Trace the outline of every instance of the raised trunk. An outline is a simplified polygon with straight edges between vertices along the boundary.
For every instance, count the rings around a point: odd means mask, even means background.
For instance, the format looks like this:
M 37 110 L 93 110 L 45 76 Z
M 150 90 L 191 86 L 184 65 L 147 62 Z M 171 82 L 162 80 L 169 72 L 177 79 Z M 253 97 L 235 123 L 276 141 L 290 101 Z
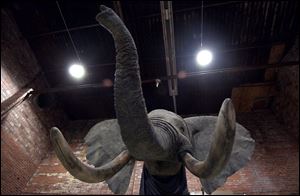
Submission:
M 100 10 L 101 11 L 96 17 L 97 21 L 111 33 L 114 39 L 117 56 L 116 57 L 116 66 L 114 90 L 115 106 L 116 114 L 121 131 L 122 138 L 128 149 L 131 155 L 140 160 L 151 159 L 156 159 L 160 157 L 164 154 L 165 150 L 157 139 L 157 137 L 152 125 L 148 118 L 142 91 L 139 70 L 137 50 L 133 39 L 130 34 L 130 33 L 121 20 L 111 9 L 101 5 Z

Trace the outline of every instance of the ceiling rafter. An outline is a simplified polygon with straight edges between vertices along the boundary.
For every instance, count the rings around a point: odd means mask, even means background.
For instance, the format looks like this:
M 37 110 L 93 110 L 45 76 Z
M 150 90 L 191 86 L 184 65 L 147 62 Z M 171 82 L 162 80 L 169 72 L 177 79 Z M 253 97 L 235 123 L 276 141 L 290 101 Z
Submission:
M 172 2 L 170 1 L 161 1 L 160 4 L 161 13 L 163 30 L 163 34 L 165 53 L 166 62 L 167 76 L 177 75 L 176 64 L 175 44 L 174 33 L 174 24 L 173 17 Z M 177 113 L 176 98 L 178 94 L 177 78 L 173 78 L 168 80 L 169 95 L 173 97 L 173 102 L 174 112 Z

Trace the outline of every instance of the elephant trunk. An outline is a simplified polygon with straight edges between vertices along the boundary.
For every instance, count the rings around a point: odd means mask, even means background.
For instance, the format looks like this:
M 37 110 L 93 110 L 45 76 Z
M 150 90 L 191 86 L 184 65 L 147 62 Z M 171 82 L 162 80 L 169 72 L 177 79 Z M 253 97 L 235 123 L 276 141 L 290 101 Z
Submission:
M 147 112 L 141 86 L 141 81 L 139 72 L 138 57 L 137 50 L 133 39 L 130 33 L 121 20 L 111 9 L 102 5 L 100 8 L 100 13 L 96 16 L 96 20 L 112 34 L 115 43 L 116 53 L 116 69 L 115 73 L 114 96 L 115 108 L 116 114 L 121 131 L 122 138 L 128 149 L 131 155 L 138 159 L 142 159 L 151 158 L 155 158 L 155 154 L 159 155 L 162 150 L 156 139 L 155 133 L 152 125 L 147 115 Z

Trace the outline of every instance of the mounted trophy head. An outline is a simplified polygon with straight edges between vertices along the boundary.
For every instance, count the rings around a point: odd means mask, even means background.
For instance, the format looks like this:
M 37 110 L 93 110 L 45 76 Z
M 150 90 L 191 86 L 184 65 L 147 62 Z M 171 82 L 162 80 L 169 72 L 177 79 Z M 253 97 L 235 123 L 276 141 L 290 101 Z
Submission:
M 199 116 L 187 118 L 183 118 L 172 112 L 161 109 L 151 111 L 148 115 L 142 91 L 137 51 L 134 41 L 121 19 L 111 9 L 100 5 L 100 12 L 96 17 L 97 21 L 112 34 L 115 43 L 116 53 L 116 65 L 114 91 L 115 108 L 117 119 L 106 120 L 94 125 L 86 136 L 85 141 L 88 146 L 87 153 L 87 162 L 95 167 L 85 164 L 75 157 L 60 131 L 55 127 L 51 129 L 50 136 L 55 152 L 64 166 L 75 178 L 88 183 L 94 183 L 106 181 L 113 192 L 119 194 L 124 194 L 128 187 L 135 160 L 144 161 L 144 171 L 150 176 L 160 178 L 167 177 L 171 180 L 180 174 L 185 175 L 184 167 L 200 179 L 205 192 L 211 193 L 219 187 L 223 185 L 228 177 L 241 168 L 249 161 L 254 149 L 254 141 L 247 130 L 236 122 L 234 108 L 230 99 L 225 99 L 222 105 L 218 116 Z M 144 175 L 142 194 L 148 193 L 147 180 Z M 185 190 L 183 189 L 177 193 L 170 189 L 170 193 L 183 194 Z

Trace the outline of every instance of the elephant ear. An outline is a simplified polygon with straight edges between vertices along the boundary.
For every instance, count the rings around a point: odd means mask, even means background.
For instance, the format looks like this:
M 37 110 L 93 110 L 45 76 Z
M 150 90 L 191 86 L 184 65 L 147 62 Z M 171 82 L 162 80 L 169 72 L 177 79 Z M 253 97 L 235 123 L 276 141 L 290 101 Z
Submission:
M 85 137 L 84 140 L 88 147 L 87 150 L 87 157 L 88 163 L 94 165 L 95 167 L 104 165 L 114 159 L 118 154 L 127 149 L 125 145 L 122 140 L 120 132 L 120 128 L 118 124 L 116 119 L 112 119 L 110 120 L 106 120 L 99 123 L 93 126 Z M 134 161 L 133 159 L 126 164 L 121 170 L 108 180 L 106 181 L 111 191 L 116 194 L 125 194 L 128 188 L 134 165 Z
M 250 159 L 255 147 L 255 141 L 251 137 L 247 129 L 245 129 L 241 124 L 236 123 L 236 130 L 234 142 L 231 155 L 229 160 L 227 164 L 223 170 L 215 178 L 209 179 L 200 178 L 201 183 L 203 188 L 205 192 L 210 194 L 225 183 L 226 179 L 233 174 L 238 170 L 246 165 L 246 164 Z M 184 119 L 187 124 L 189 132 L 191 136 L 191 141 L 193 149 L 193 156 L 199 160 L 203 161 L 208 156 L 210 145 L 212 141 L 212 137 L 217 121 L 217 116 L 199 116 L 197 117 L 192 117 Z

